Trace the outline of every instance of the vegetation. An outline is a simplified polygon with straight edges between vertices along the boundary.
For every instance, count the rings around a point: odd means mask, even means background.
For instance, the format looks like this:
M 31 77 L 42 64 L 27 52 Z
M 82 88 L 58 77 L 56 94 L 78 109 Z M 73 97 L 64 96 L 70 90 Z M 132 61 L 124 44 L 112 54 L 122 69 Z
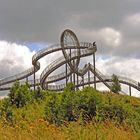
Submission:
M 140 139 L 140 99 L 134 97 L 130 97 L 125 95 L 121 95 L 109 93 L 104 94 L 98 91 L 91 87 L 86 87 L 82 90 L 74 91 L 74 85 L 70 82 L 63 92 L 59 93 L 48 91 L 43 91 L 38 87 L 35 92 L 29 89 L 28 84 L 24 85 L 20 85 L 17 81 L 10 91 L 8 97 L 0 101 L 0 140 L 10 140 L 14 139 L 29 140 L 51 140 L 55 139 L 66 140 L 66 139 L 73 140 L 94 140 L 119 140 Z
M 28 84 L 24 85 L 21 85 L 20 87 L 20 83 L 17 81 L 10 90 L 10 92 L 8 96 L 9 96 L 10 103 L 11 105 L 15 105 L 17 108 L 22 107 L 28 104 L 29 101 L 30 103 L 31 97 L 30 90 L 29 89 L 29 85 Z
M 112 76 L 112 82 L 111 91 L 115 93 L 119 93 L 117 92 L 121 91 L 121 84 L 119 82 L 118 78 L 114 73 Z

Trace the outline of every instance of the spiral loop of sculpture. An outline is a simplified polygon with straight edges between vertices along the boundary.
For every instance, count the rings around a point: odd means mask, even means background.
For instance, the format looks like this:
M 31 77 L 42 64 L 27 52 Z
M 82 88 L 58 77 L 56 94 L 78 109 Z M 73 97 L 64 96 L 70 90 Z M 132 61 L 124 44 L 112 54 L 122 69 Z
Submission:
M 74 60 L 69 62 L 68 63 L 71 69 L 71 70 L 76 71 L 76 70 L 78 67 L 80 60 L 80 44 L 77 37 L 72 31 L 67 29 L 67 30 L 64 31 L 61 36 L 61 43 L 60 41 L 61 45 L 63 54 L 66 60 L 68 60 L 71 56 L 71 49 L 67 50 L 66 49 L 68 46 L 75 47 L 77 56 L 77 59 Z

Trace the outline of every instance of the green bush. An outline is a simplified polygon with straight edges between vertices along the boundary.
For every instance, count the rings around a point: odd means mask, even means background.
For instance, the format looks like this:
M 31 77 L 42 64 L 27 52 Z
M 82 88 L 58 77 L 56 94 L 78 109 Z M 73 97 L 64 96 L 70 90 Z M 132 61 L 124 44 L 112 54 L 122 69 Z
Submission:
M 15 105 L 17 108 L 25 106 L 29 101 L 30 103 L 31 97 L 31 95 L 30 90 L 28 84 L 22 85 L 21 86 L 19 82 L 15 82 L 11 89 L 10 90 L 10 94 L 9 92 L 8 96 L 12 105 Z
M 99 113 L 102 119 L 105 120 L 109 119 L 112 120 L 117 121 L 119 123 L 125 122 L 124 121 L 127 117 L 128 114 L 124 108 L 123 110 L 123 107 L 119 105 L 111 104 L 113 105 L 107 105 L 103 106 L 99 109 Z
M 83 121 L 83 122 L 87 122 L 92 120 L 101 121 L 109 120 L 114 122 L 117 124 L 126 123 L 130 126 L 136 131 L 140 130 L 140 104 L 138 100 L 132 97 L 113 94 L 102 94 L 97 91 L 93 88 L 91 87 L 87 87 L 85 88 L 81 91 L 74 91 L 72 87 L 72 85 L 69 85 L 68 89 L 67 86 L 64 91 L 65 92 L 59 93 L 51 92 L 47 95 L 46 100 L 45 113 L 45 117 L 50 123 L 61 124 L 67 121 L 75 121 L 79 119 Z
M 35 89 L 35 93 L 33 90 L 33 98 L 37 100 L 41 100 L 45 99 L 46 95 L 46 91 L 45 93 L 43 90 L 42 91 L 39 85 L 36 90 Z
M 3 99 L 3 102 L 1 103 L 0 110 L 0 117 L 4 122 L 5 123 L 9 122 L 10 124 L 13 123 L 13 110 L 10 103 L 9 98 L 7 98 Z
M 60 124 L 66 121 L 74 121 L 78 119 L 82 116 L 82 119 L 85 120 L 91 120 L 96 114 L 96 107 L 100 102 L 100 96 L 96 95 L 99 93 L 92 88 L 87 87 L 82 91 L 80 91 L 74 92 L 73 88 L 66 88 L 63 93 L 55 94 L 53 93 L 48 96 L 45 110 L 45 116 L 48 121 L 52 123 Z

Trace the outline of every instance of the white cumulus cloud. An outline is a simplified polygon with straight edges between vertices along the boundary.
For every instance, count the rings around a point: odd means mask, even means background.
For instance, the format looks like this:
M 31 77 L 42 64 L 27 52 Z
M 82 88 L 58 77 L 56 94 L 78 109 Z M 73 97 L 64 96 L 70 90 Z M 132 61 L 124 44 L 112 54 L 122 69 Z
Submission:
M 4 78 L 18 73 L 19 72 L 21 72 L 27 69 L 28 68 L 30 68 L 32 64 L 32 57 L 35 52 L 32 52 L 28 47 L 24 46 L 14 43 L 12 43 L 4 41 L 0 41 L 0 55 L 1 53 L 0 58 L 0 78 Z
M 106 27 L 108 28 L 104 28 L 102 29 L 98 32 L 98 36 L 103 39 L 106 44 L 106 45 L 110 46 L 111 45 L 114 47 L 116 47 L 120 45 L 121 41 L 121 33 L 118 31 L 112 28 Z

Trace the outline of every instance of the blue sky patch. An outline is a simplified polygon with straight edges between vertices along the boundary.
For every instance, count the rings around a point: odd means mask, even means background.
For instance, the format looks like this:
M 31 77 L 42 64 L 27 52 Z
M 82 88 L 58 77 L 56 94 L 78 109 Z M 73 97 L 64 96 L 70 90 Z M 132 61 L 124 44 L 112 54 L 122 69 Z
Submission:
M 36 51 L 40 50 L 44 48 L 47 48 L 49 46 L 45 43 L 40 43 L 34 42 L 36 43 L 25 43 L 24 45 L 28 47 L 31 51 Z

